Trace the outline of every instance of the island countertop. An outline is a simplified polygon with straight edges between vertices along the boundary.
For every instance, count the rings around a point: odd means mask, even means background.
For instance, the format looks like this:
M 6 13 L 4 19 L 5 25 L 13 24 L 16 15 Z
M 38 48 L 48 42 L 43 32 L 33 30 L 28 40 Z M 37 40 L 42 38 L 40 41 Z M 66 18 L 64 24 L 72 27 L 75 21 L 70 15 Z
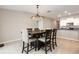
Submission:
M 75 31 L 79 31 L 79 29 L 65 29 L 67 28 L 63 29 L 61 28 L 57 30 L 66 30 Z
M 72 40 L 79 40 L 79 29 L 72 29 L 74 30 L 66 29 L 58 29 L 57 33 L 57 37 L 60 38 Z

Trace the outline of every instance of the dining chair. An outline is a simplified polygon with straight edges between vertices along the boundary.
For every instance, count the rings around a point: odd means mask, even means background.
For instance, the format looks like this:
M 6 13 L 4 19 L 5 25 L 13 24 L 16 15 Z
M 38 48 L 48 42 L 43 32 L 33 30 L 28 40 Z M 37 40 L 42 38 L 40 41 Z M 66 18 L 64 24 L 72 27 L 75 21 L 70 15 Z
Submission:
M 28 32 L 32 32 L 32 28 L 27 28 Z
M 53 29 L 52 32 L 52 38 L 51 36 L 52 41 L 51 39 L 53 48 L 54 50 L 56 45 L 57 48 L 57 39 L 56 41 L 57 33 L 57 29 Z
M 28 52 L 32 50 L 34 48 L 36 47 L 30 48 L 31 44 L 29 43 L 34 42 L 35 42 L 35 38 L 34 40 L 30 35 L 29 37 L 28 31 L 29 30 L 25 29 L 23 31 L 22 29 L 21 35 L 22 39 L 21 37 L 23 43 L 22 52 L 23 54 L 24 50 L 28 55 Z
M 34 28 L 34 31 L 39 31 L 39 28 Z
M 44 48 L 46 55 L 48 50 L 49 52 L 49 50 L 52 51 L 51 46 L 51 36 L 52 30 L 49 29 L 48 31 L 47 29 L 43 37 L 39 38 L 40 41 L 44 43 L 43 44 L 42 47 L 45 48 L 45 50 Z

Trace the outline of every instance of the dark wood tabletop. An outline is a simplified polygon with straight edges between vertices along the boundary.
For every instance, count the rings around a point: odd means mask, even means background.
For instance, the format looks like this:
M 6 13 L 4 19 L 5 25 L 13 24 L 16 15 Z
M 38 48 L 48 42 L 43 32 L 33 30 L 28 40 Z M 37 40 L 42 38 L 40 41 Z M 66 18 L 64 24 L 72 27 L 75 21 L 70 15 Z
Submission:
M 45 33 L 45 30 L 40 30 L 38 31 L 32 31 L 28 33 L 31 35 L 40 34 Z

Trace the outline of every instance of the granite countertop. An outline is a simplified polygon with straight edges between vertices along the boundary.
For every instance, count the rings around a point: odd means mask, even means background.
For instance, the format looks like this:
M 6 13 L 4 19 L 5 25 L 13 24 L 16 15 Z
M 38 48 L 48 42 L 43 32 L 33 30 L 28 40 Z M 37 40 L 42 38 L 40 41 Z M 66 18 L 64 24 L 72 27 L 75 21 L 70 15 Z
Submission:
M 61 28 L 57 30 L 74 30 L 72 31 L 76 30 L 79 30 L 79 28 L 75 29 L 69 29 L 65 28 Z

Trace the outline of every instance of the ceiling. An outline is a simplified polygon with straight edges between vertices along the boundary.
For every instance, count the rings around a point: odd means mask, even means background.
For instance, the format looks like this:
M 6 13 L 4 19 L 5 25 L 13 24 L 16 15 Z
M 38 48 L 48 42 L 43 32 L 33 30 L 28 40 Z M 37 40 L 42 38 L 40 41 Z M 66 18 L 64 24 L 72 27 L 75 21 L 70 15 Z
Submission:
M 79 14 L 79 5 L 39 5 L 39 10 L 38 10 L 40 15 L 43 16 L 45 16 L 49 18 L 56 18 L 70 15 L 78 13 L 76 14 Z M 37 8 L 36 10 L 36 5 L 0 5 L 0 8 L 12 10 L 21 11 L 31 13 L 35 15 L 37 12 L 36 13 Z

